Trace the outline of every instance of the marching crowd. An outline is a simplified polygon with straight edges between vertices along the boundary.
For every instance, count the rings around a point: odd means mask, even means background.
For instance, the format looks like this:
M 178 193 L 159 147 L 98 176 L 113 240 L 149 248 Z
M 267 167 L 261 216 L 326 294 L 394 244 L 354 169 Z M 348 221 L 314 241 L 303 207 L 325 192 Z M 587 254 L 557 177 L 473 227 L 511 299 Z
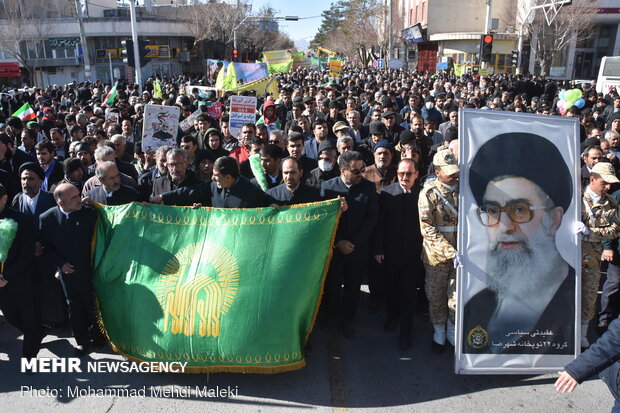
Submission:
M 90 261 L 90 244 L 97 215 L 92 204 L 118 205 L 135 201 L 177 206 L 239 208 L 295 204 L 342 197 L 344 212 L 340 220 L 318 325 L 326 328 L 334 319 L 345 337 L 355 338 L 354 321 L 360 296 L 360 284 L 369 283 L 371 311 L 386 310 L 385 331 L 400 329 L 399 347 L 410 349 L 414 312 L 428 316 L 434 329 L 432 351 L 442 353 L 448 344 L 455 345 L 456 267 L 461 264 L 456 242 L 459 209 L 458 108 L 516 112 L 579 117 L 582 160 L 583 219 L 577 230 L 582 233 L 582 348 L 588 348 L 587 327 L 593 321 L 601 334 L 608 329 L 617 338 L 620 328 L 612 322 L 620 312 L 618 293 L 620 286 L 620 223 L 616 215 L 620 192 L 620 96 L 615 89 L 604 94 L 595 92 L 595 83 L 578 85 L 530 76 L 493 75 L 452 77 L 444 74 L 414 73 L 402 70 L 344 69 L 341 78 L 331 83 L 324 72 L 302 69 L 279 76 L 279 96 L 260 96 L 255 123 L 244 123 L 238 136 L 231 135 L 228 93 L 220 97 L 198 88 L 186 90 L 186 84 L 209 86 L 214 79 L 184 76 L 173 79 L 148 80 L 141 94 L 137 85 L 119 83 L 114 105 L 103 105 L 111 86 L 96 82 L 1 92 L 0 104 L 0 219 L 9 218 L 18 222 L 18 230 L 0 274 L 0 307 L 6 319 L 24 333 L 23 357 L 36 357 L 47 328 L 70 325 L 80 355 L 106 342 L 96 323 Z M 201 109 L 189 132 L 178 131 L 176 147 L 161 146 L 154 151 L 143 151 L 142 136 L 145 104 L 179 106 L 182 119 Z M 559 111 L 559 93 L 574 87 L 582 88 L 584 106 Z M 501 223 L 503 217 L 520 223 L 517 209 L 504 206 L 487 212 Z M 29 121 L 11 115 L 27 101 L 36 113 Z M 598 312 L 595 308 L 602 265 L 608 271 Z M 218 100 L 225 110 L 219 120 L 210 116 L 207 108 Z M 570 379 L 580 381 L 594 370 L 570 369 Z M 615 358 L 620 357 L 618 339 L 612 342 Z M 596 343 L 587 354 L 595 354 L 604 344 Z M 607 359 L 597 365 L 602 369 L 613 362 Z

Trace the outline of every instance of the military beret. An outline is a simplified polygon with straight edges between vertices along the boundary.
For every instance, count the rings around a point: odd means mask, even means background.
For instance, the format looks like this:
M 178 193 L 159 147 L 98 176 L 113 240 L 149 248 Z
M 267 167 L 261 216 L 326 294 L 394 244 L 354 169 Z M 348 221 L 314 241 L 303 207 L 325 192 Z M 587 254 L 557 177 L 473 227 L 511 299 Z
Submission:
M 509 176 L 520 177 L 530 180 L 541 188 L 551 199 L 556 206 L 560 206 L 566 211 L 571 203 L 573 188 L 571 173 L 558 148 L 549 140 L 541 136 L 529 133 L 505 133 L 497 136 L 484 143 L 478 150 L 469 169 L 469 182 L 471 190 L 477 204 L 481 205 L 489 182 L 501 176 Z

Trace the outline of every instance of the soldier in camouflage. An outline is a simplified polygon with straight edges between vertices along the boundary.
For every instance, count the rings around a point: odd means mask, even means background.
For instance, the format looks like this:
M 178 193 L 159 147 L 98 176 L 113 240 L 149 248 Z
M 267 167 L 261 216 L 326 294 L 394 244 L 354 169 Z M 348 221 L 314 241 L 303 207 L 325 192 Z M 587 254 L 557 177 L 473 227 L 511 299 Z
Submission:
M 584 189 L 583 198 L 582 222 L 578 222 L 577 231 L 583 233 L 582 244 L 582 274 L 581 345 L 584 349 L 590 346 L 587 337 L 587 331 L 589 323 L 594 317 L 600 277 L 600 270 L 601 260 L 611 261 L 613 257 L 613 250 L 603 248 L 603 242 L 611 240 L 619 236 L 620 230 L 617 212 L 617 204 L 614 198 L 607 194 L 611 184 L 620 182 L 615 175 L 614 167 L 609 162 L 600 162 L 593 166 L 589 180 L 589 185 Z
M 454 345 L 455 330 L 454 325 L 456 302 L 456 264 L 460 261 L 456 249 L 457 236 L 458 200 L 458 180 L 460 171 L 455 157 L 451 150 L 447 149 L 436 152 L 433 162 L 437 178 L 422 189 L 418 203 L 421 231 L 423 238 L 423 247 L 422 258 L 426 271 L 425 289 L 429 302 L 429 316 L 434 328 L 432 347 L 434 352 L 442 352 L 445 346 L 446 336 L 452 345 Z

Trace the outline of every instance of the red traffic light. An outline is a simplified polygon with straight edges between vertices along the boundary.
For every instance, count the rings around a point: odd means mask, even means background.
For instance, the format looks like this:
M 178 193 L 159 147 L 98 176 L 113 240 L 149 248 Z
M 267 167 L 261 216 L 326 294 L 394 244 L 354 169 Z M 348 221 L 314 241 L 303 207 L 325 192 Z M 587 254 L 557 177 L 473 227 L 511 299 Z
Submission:
M 491 44 L 493 41 L 493 36 L 488 34 L 483 37 L 483 42 L 486 44 Z
M 238 51 L 237 49 L 233 49 L 232 52 L 233 59 L 234 57 L 235 59 L 238 58 Z

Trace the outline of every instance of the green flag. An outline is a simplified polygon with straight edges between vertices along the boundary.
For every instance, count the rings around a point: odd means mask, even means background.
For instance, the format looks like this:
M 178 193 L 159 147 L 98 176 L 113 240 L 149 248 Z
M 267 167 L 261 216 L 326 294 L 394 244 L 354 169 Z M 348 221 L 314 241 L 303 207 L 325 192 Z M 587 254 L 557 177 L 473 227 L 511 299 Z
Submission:
M 333 200 L 290 207 L 250 209 L 187 208 L 134 204 L 112 207 L 101 207 L 93 256 L 94 282 L 102 324 L 115 351 L 133 360 L 189 363 L 186 371 L 203 372 L 245 372 L 272 373 L 297 369 L 305 365 L 303 348 L 313 325 L 330 259 L 339 215 L 339 201 Z

